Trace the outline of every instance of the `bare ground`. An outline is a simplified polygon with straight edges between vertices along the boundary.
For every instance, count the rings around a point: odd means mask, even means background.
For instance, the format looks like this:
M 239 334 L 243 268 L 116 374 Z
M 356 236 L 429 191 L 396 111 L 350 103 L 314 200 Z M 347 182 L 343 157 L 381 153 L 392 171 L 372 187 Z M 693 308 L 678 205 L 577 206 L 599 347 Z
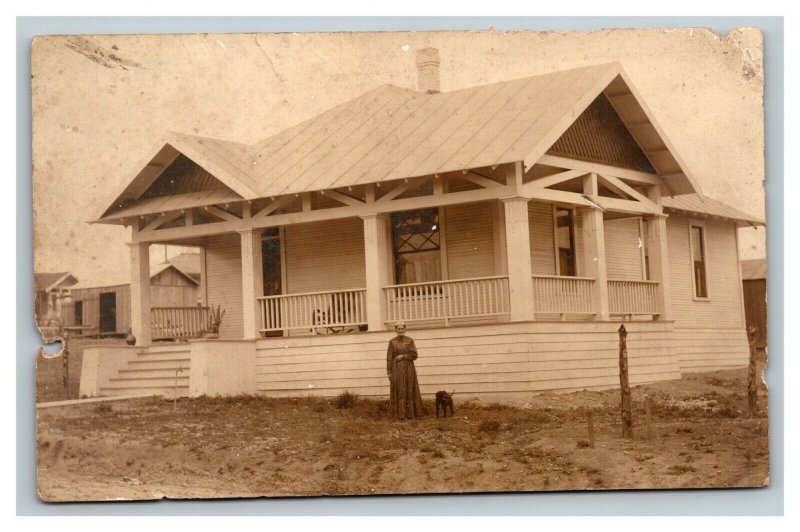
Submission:
M 457 395 L 455 418 L 435 419 L 428 401 L 428 415 L 419 421 L 398 422 L 388 417 L 386 402 L 359 398 L 351 409 L 337 409 L 331 399 L 273 399 L 261 397 L 202 398 L 172 402 L 156 399 L 43 409 L 38 416 L 38 482 L 41 499 L 49 501 L 173 498 L 514 491 L 587 489 L 733 487 L 760 486 L 768 482 L 768 441 L 765 390 L 761 390 L 759 418 L 746 417 L 746 369 L 687 375 L 682 379 L 633 388 L 635 439 L 622 440 L 618 409 L 619 390 L 538 395 L 522 406 L 486 404 Z M 595 447 L 588 447 L 587 413 L 593 410 Z M 644 408 L 644 394 L 651 396 L 652 411 L 649 431 Z

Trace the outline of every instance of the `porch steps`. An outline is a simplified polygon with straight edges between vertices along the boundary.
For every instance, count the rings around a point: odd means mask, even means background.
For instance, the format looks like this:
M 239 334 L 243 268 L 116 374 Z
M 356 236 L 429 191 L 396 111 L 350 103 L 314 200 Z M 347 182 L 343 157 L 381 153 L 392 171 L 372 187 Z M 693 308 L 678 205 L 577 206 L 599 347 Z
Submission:
M 118 371 L 116 376 L 108 379 L 108 384 L 99 388 L 99 395 L 115 396 L 135 394 L 145 394 L 160 395 L 168 398 L 189 396 L 189 374 L 190 362 L 189 347 L 185 344 L 149 346 L 138 350 L 134 359 L 128 361 L 126 366 Z M 176 381 L 176 370 L 180 370 L 177 375 Z

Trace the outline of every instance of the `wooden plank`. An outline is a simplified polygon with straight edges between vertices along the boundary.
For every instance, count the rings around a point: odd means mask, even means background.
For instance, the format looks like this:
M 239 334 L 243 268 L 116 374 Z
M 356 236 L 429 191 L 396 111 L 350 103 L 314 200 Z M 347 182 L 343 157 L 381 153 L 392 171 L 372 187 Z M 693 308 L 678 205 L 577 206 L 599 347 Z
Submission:
M 490 188 L 494 187 L 503 186 L 499 183 L 482 175 L 470 170 L 470 171 L 463 172 L 461 178 L 484 188 Z
M 537 164 L 541 164 L 555 167 L 579 170 L 586 172 L 593 172 L 606 175 L 611 175 L 623 179 L 642 184 L 651 185 L 660 185 L 661 179 L 658 175 L 597 163 L 577 160 L 559 156 L 548 155 L 544 155 L 537 160 Z
M 627 194 L 628 195 L 658 212 L 660 209 L 659 205 L 654 201 L 631 187 L 618 178 L 613 176 L 608 175 L 598 174 L 598 177 L 610 188 L 615 192 L 623 196 Z
M 534 185 L 534 188 L 544 188 L 580 177 L 586 174 L 587 172 L 580 170 L 568 170 L 553 175 L 537 179 L 527 184 Z
M 228 221 L 239 221 L 242 219 L 229 212 L 214 206 L 205 206 L 204 210 L 216 217 Z

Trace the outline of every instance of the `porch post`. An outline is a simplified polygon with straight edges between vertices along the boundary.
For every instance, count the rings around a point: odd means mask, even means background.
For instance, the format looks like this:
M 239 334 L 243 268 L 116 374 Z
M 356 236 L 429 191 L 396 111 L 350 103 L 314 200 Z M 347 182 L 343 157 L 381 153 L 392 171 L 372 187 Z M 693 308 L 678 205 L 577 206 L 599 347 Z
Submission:
M 597 320 L 605 321 L 609 320 L 609 302 L 607 268 L 605 246 L 603 211 L 598 208 L 583 209 L 583 239 L 585 248 L 584 257 L 586 276 L 594 278 L 594 290 Z M 584 177 L 583 183 L 584 193 L 593 196 L 598 196 L 597 174 L 591 173 Z
M 261 229 L 250 229 L 240 231 L 241 245 L 242 281 L 243 327 L 243 339 L 255 339 L 260 337 L 261 321 L 260 301 L 256 298 L 263 297 L 263 272 L 261 238 Z
M 130 250 L 131 282 L 130 290 L 131 318 L 131 325 L 132 333 L 136 339 L 136 346 L 148 346 L 152 343 L 151 330 L 150 273 L 149 243 L 132 242 L 128 243 Z
M 530 237 L 528 210 L 528 199 L 516 197 L 502 200 L 504 207 L 507 267 L 509 283 L 510 315 L 512 321 L 520 321 L 533 320 L 534 316 Z
M 647 245 L 649 266 L 651 280 L 658 281 L 658 295 L 661 312 L 656 318 L 661 321 L 672 320 L 670 293 L 670 281 L 666 223 L 667 215 L 661 214 L 648 219 Z M 662 206 L 660 188 L 653 186 L 648 192 L 648 196 L 660 206 Z
M 388 215 L 379 214 L 362 216 L 364 227 L 364 242 L 366 274 L 366 303 L 367 323 L 369 331 L 385 330 L 387 314 L 386 301 L 383 287 L 389 284 L 390 270 L 390 244 L 388 234 Z

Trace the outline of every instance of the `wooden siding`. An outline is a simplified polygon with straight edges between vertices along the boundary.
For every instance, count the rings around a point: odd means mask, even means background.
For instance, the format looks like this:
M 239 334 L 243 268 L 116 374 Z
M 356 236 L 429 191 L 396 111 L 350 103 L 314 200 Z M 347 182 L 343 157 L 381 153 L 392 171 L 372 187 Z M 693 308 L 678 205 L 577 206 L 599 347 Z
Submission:
M 428 399 L 439 389 L 455 389 L 464 400 L 472 394 L 495 398 L 523 399 L 541 391 L 564 392 L 587 388 L 618 387 L 618 339 L 616 323 L 564 322 L 489 325 L 413 331 L 413 337 L 420 353 L 416 364 L 422 393 Z M 385 373 L 386 344 L 393 334 L 387 332 L 353 335 L 258 340 L 256 355 L 258 391 L 273 396 L 296 395 L 334 396 L 346 390 L 365 396 L 384 396 L 388 394 L 388 383 Z M 670 344 L 672 325 L 668 323 L 629 323 L 628 345 L 630 361 L 631 383 L 637 384 L 681 377 L 677 357 Z
M 638 218 L 625 218 L 621 219 L 604 220 L 606 255 L 608 278 L 618 280 L 642 280 L 643 276 L 641 252 L 639 245 L 640 231 Z
M 208 303 L 211 308 L 220 305 L 225 311 L 220 330 L 220 338 L 225 339 L 241 339 L 243 334 L 242 272 L 241 257 L 241 243 L 239 234 L 226 234 L 209 238 L 206 249 L 206 263 Z
M 289 294 L 343 289 L 362 288 L 366 286 L 363 226 L 363 221 L 359 218 L 348 218 L 332 222 L 323 222 L 286 226 L 284 242 L 285 249 L 287 286 L 284 292 Z
M 65 324 L 70 325 L 81 325 L 94 328 L 95 329 L 87 332 L 87 334 L 98 334 L 100 324 L 100 294 L 111 293 L 116 293 L 116 320 L 114 333 L 120 334 L 126 333 L 130 325 L 130 284 L 113 286 L 77 289 L 71 290 L 72 298 L 70 302 L 65 304 Z M 78 301 L 83 301 L 83 318 L 81 324 L 74 323 L 74 304 Z
M 668 246 L 673 317 L 675 322 L 675 343 L 680 358 L 682 371 L 702 371 L 742 366 L 747 364 L 749 352 L 745 329 L 739 275 L 736 229 L 734 222 L 706 221 L 704 225 L 706 236 L 708 300 L 696 300 L 693 295 L 692 268 L 689 251 L 689 218 L 671 214 L 667 221 Z
M 547 153 L 551 154 L 576 158 L 653 173 L 655 171 L 645 155 L 605 96 L 601 93 L 553 145 Z
M 494 276 L 495 272 L 492 204 L 487 202 L 461 205 L 446 208 L 444 226 L 446 242 L 448 279 L 459 279 Z

